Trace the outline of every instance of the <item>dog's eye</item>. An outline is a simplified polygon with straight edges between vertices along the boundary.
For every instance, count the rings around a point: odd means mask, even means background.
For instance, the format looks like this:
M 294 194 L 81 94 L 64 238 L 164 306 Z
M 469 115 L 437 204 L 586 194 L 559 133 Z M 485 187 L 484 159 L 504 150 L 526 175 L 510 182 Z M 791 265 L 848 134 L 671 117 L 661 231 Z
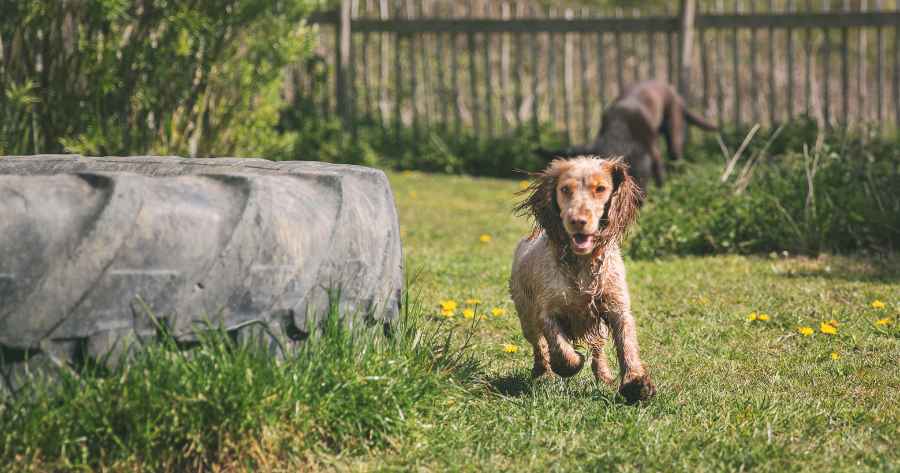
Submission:
M 601 185 L 596 187 L 596 191 L 597 193 L 601 193 L 605 191 L 606 189 L 606 187 Z
M 567 186 L 563 186 L 560 190 L 563 194 L 568 195 L 571 193 L 571 189 Z

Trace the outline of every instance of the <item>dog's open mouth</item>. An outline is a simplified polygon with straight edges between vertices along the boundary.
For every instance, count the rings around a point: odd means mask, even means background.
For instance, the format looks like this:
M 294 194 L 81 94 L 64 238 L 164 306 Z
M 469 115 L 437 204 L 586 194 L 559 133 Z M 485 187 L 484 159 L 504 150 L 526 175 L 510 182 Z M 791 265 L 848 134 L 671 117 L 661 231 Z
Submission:
M 580 233 L 571 235 L 573 252 L 577 254 L 585 254 L 590 252 L 593 250 L 595 237 L 592 235 Z

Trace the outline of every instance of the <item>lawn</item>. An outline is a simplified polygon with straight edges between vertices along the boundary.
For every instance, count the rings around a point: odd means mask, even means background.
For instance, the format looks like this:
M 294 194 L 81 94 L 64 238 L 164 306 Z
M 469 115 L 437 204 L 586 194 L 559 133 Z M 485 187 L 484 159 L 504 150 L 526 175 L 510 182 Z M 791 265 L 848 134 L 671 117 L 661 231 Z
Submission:
M 658 396 L 643 406 L 627 406 L 617 399 L 612 388 L 595 384 L 587 368 L 572 380 L 530 381 L 531 351 L 521 334 L 506 286 L 515 242 L 530 229 L 527 220 L 510 215 L 519 181 L 406 173 L 389 174 L 399 209 L 410 288 L 431 319 L 461 332 L 473 331 L 471 348 L 483 366 L 483 380 L 462 393 L 450 393 L 432 413 L 411 420 L 411 431 L 390 441 L 392 447 L 362 455 L 329 454 L 320 458 L 322 466 L 358 470 L 503 471 L 787 471 L 900 471 L 900 329 L 900 271 L 874 259 L 835 257 L 806 258 L 787 255 L 693 257 L 626 262 L 642 352 L 658 387 Z M 441 315 L 440 301 L 453 300 L 458 306 L 452 319 Z M 476 316 L 469 320 L 463 314 L 467 299 L 477 299 Z M 835 334 L 822 333 L 823 321 L 836 328 Z M 799 327 L 811 327 L 813 334 L 801 335 Z M 504 350 L 507 344 L 519 347 L 513 354 Z M 493 316 L 494 307 L 506 313 Z
M 59 384 L 0 403 L 0 470 L 7 471 L 615 471 L 900 471 L 900 262 L 859 256 L 806 258 L 779 253 L 749 257 L 735 255 L 626 261 L 642 355 L 658 387 L 658 396 L 643 405 L 626 406 L 611 387 L 595 383 L 587 369 L 572 379 L 530 380 L 531 350 L 522 336 L 506 289 L 512 253 L 517 240 L 529 231 L 529 222 L 510 213 L 520 181 L 403 172 L 389 174 L 399 209 L 411 303 L 389 339 L 379 327 L 346 329 L 336 314 L 296 352 L 275 364 L 268 352 L 237 343 L 227 333 L 212 331 L 187 354 L 169 338 L 148 347 L 129 364 L 64 376 Z

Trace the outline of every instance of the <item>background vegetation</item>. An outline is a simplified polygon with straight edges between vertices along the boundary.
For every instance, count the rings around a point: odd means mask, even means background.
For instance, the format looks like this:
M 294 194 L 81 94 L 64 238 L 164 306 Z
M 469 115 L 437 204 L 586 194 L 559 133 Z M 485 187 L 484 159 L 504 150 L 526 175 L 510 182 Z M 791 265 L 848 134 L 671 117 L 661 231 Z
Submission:
M 275 129 L 282 106 L 281 92 L 283 67 L 308 52 L 311 30 L 300 21 L 320 2 L 313 0 L 222 0 L 198 2 L 155 0 L 133 1 L 117 0 L 83 2 L 45 0 L 25 1 L 1 0 L 0 9 L 0 117 L 0 154 L 21 154 L 67 152 L 98 154 L 259 155 L 268 156 L 285 147 L 293 135 Z

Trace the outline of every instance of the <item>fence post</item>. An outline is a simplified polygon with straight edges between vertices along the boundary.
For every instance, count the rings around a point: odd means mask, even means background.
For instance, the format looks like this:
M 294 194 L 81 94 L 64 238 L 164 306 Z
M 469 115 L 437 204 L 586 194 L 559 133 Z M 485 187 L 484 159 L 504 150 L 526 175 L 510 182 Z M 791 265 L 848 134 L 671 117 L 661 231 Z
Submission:
M 351 35 L 351 4 L 350 0 L 341 0 L 338 20 L 335 24 L 336 39 L 335 58 L 335 79 L 337 110 L 338 116 L 342 119 L 344 126 L 350 125 L 349 111 L 348 82 L 350 65 Z
M 694 30 L 696 7 L 696 0 L 682 0 L 679 22 L 680 44 L 680 67 L 678 81 L 679 92 L 685 100 L 687 104 L 693 103 L 692 97 L 689 86 L 691 76 L 693 61 L 693 52 Z
M 691 75 L 693 63 L 693 52 L 694 30 L 696 7 L 696 0 L 682 0 L 681 5 L 679 30 L 680 36 L 679 55 L 680 61 L 678 75 L 678 89 L 685 102 L 686 106 L 691 106 L 694 102 L 694 98 L 689 85 L 691 81 Z M 690 141 L 689 127 L 686 126 L 682 129 L 684 144 L 688 144 Z

